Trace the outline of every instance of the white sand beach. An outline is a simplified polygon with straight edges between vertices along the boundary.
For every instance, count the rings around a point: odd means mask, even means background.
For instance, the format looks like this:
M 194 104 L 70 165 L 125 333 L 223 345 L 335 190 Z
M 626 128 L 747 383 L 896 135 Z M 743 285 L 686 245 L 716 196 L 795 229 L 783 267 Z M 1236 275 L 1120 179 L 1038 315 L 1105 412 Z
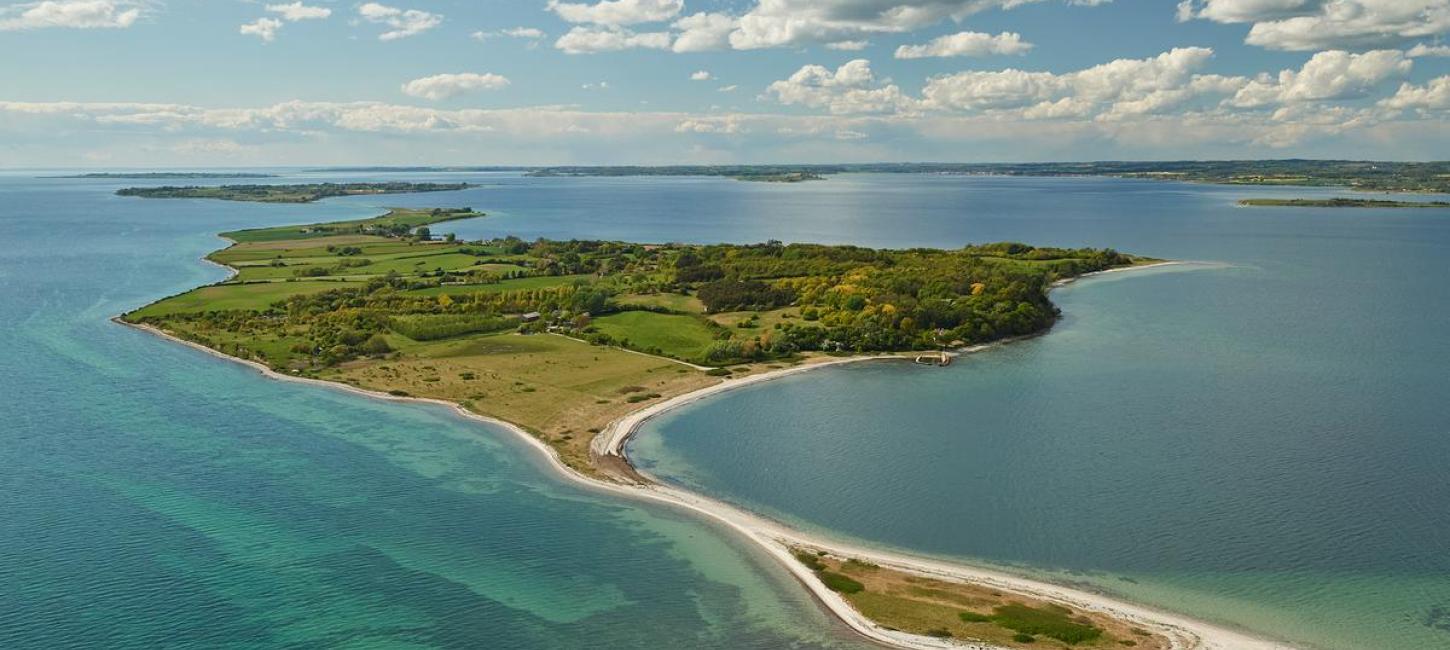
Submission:
M 215 357 L 250 366 L 269 378 L 309 384 L 390 401 L 431 403 L 450 407 L 461 416 L 509 430 L 546 456 L 559 476 L 588 488 L 628 498 L 640 499 L 685 509 L 724 525 L 764 550 L 802 583 L 829 611 L 860 635 L 893 647 L 920 649 L 965 648 L 988 650 L 995 647 L 909 634 L 883 628 L 861 615 L 839 594 L 829 589 L 807 568 L 792 556 L 792 547 L 808 547 L 935 579 L 978 584 L 1072 607 L 1109 614 L 1169 638 L 1173 648 L 1185 650 L 1285 650 L 1293 647 L 1213 624 L 1073 588 L 961 564 L 845 544 L 823 537 L 804 533 L 735 506 L 650 479 L 641 485 L 604 481 L 586 476 L 565 465 L 555 450 L 513 423 L 469 412 L 458 404 L 436 399 L 395 396 L 334 382 L 284 375 L 256 362 L 229 356 L 205 346 L 175 337 L 149 325 L 128 323 L 117 317 L 113 321 L 174 341 Z M 612 423 L 591 441 L 591 451 L 598 456 L 614 456 L 629 462 L 623 451 L 628 440 L 651 418 L 720 393 L 817 369 L 851 363 L 888 360 L 909 361 L 901 356 L 877 355 L 831 358 L 722 382 L 643 408 Z M 1152 268 L 1180 263 L 1174 261 L 1101 272 L 1108 273 Z M 962 349 L 957 354 L 974 352 L 1001 345 L 1006 341 Z

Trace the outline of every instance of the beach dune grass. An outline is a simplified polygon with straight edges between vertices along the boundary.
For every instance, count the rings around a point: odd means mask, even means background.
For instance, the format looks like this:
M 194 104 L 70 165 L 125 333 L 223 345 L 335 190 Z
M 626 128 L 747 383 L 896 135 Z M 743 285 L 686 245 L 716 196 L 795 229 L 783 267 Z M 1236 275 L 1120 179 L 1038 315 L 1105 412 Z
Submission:
M 528 336 L 508 333 L 419 342 L 395 334 L 388 341 L 405 356 L 399 359 L 369 359 L 346 363 L 322 373 L 320 377 L 382 392 L 403 391 L 412 396 L 441 399 L 462 404 L 469 410 L 518 424 L 553 446 L 568 465 L 591 475 L 599 471 L 589 457 L 590 429 L 598 430 L 637 408 L 622 389 L 639 387 L 637 394 L 671 397 L 721 381 L 674 362 L 546 334 Z
M 825 585 L 839 593 L 864 616 L 885 627 L 919 635 L 979 641 L 1006 648 L 1108 648 L 1131 647 L 1164 650 L 1170 646 L 1167 639 L 1147 633 L 1119 619 L 1093 611 L 1080 611 L 1017 594 L 1005 593 L 983 585 L 943 581 L 803 548 L 794 548 L 795 559 L 815 572 Z

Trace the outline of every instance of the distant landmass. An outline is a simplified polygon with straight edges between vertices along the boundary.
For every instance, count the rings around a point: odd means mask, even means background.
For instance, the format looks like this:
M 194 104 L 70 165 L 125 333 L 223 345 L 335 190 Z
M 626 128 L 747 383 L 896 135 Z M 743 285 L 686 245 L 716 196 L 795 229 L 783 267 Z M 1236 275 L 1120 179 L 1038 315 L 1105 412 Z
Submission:
M 461 190 L 471 186 L 467 183 L 427 183 L 384 182 L 374 183 L 265 184 L 249 185 L 132 187 L 118 190 L 116 195 L 149 198 L 202 198 L 237 201 L 280 203 L 308 203 L 324 198 L 341 196 L 448 191 Z
M 254 178 L 276 178 L 276 174 L 242 172 L 241 173 L 205 172 L 96 172 L 82 174 L 59 176 L 53 178 L 108 179 L 131 179 L 135 180 L 156 179 L 231 179 Z
M 1339 208 L 1450 208 L 1450 201 L 1407 201 L 1341 198 L 1337 197 L 1328 199 L 1246 199 L 1239 201 L 1239 205 L 1249 207 L 1316 207 Z
M 796 174 L 817 176 L 844 173 L 914 173 L 1017 176 L 1101 176 L 1154 179 L 1224 184 L 1347 187 L 1360 191 L 1450 192 L 1450 162 L 1391 162 L 1287 159 L 1283 160 L 1207 161 L 1156 161 L 1136 162 L 1114 161 L 1040 163 L 877 163 L 806 165 L 604 166 L 561 166 L 534 168 L 527 171 L 529 176 L 722 176 L 747 180 Z

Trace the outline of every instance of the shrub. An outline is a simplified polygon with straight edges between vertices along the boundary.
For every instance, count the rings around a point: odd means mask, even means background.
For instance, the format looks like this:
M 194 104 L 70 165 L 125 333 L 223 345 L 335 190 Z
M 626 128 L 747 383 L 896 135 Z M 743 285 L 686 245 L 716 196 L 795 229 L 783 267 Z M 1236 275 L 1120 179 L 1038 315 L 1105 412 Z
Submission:
M 817 557 L 803 551 L 797 551 L 793 554 L 797 560 L 813 571 L 822 571 L 826 566 L 820 562 Z
M 924 635 L 937 638 L 950 638 L 953 636 L 951 632 L 944 628 L 937 628 L 936 629 L 928 630 Z
M 993 620 L 999 625 L 1023 634 L 1047 636 L 1071 645 L 1083 642 L 1095 640 L 1102 635 L 1102 629 L 1077 622 L 1069 618 L 1070 611 L 1060 607 L 1048 606 L 1040 609 L 1014 603 L 994 608 Z
M 726 368 L 712 368 L 704 372 L 706 375 L 720 377 L 729 376 L 732 374 L 730 370 Z
M 974 623 L 991 622 L 993 617 L 982 614 L 968 611 L 969 612 L 959 612 L 959 618 L 966 623 Z
M 1033 643 L 1036 639 L 1032 635 L 1023 633 L 1018 633 L 1013 636 L 1013 640 L 1020 643 Z
M 853 579 L 841 574 L 822 570 L 817 573 L 826 587 L 834 591 L 845 594 L 853 594 L 863 591 L 865 588 L 863 584 Z

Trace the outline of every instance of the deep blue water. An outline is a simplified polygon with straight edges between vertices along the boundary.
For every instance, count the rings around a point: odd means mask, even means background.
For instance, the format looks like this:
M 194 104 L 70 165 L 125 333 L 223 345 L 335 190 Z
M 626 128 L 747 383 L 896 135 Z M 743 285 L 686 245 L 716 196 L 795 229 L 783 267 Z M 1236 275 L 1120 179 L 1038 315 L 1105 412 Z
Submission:
M 866 175 L 784 186 L 711 179 L 529 179 L 507 174 L 304 175 L 307 179 L 467 179 L 483 186 L 459 192 L 341 199 L 301 207 L 113 198 L 125 181 L 43 180 L 13 173 L 0 179 L 0 460 L 0 647 L 304 646 L 545 647 L 767 647 L 854 643 L 775 568 L 713 529 L 671 512 L 606 498 L 561 483 L 517 440 L 435 409 L 379 403 L 318 388 L 276 384 L 238 366 L 108 323 L 110 315 L 221 276 L 195 259 L 221 244 L 210 233 L 240 227 L 361 216 L 388 205 L 469 205 L 491 215 L 452 226 L 463 237 L 503 235 L 707 242 L 778 240 L 945 246 L 1001 240 L 1100 247 L 1215 264 L 1094 279 L 1054 294 L 1066 317 L 1051 335 L 973 357 L 942 371 L 870 364 L 816 372 L 709 400 L 655 423 L 631 448 L 651 472 L 797 524 L 888 547 L 994 564 L 1091 586 L 1323 648 L 1450 648 L 1450 545 L 1450 419 L 1444 403 L 1450 385 L 1449 294 L 1441 284 L 1450 248 L 1450 216 L 1441 211 L 1236 209 L 1242 196 L 1331 196 L 1336 190 L 1227 188 L 1141 181 Z

